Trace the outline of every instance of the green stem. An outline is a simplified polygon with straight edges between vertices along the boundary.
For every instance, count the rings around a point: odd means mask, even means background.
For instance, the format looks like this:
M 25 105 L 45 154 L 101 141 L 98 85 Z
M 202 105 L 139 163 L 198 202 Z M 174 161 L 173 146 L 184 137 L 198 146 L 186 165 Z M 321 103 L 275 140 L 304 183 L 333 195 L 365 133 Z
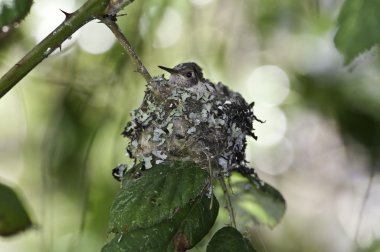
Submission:
M 88 0 L 85 4 L 72 14 L 66 14 L 66 19 L 51 33 L 27 54 L 0 79 L 0 98 L 6 94 L 11 89 L 38 64 L 47 57 L 56 49 L 77 30 L 88 22 L 94 19 L 99 18 L 104 15 L 105 11 L 107 8 L 110 0 Z
M 110 0 L 110 4 L 107 9 L 107 12 L 105 12 L 111 16 L 113 16 L 115 15 L 126 6 L 133 2 L 135 0 Z
M 151 76 L 139 58 L 136 52 L 131 45 L 128 40 L 120 30 L 118 26 L 114 21 L 107 17 L 100 20 L 114 33 L 114 34 L 116 38 L 117 38 L 124 49 L 131 58 L 133 62 L 136 67 L 136 71 L 142 75 L 148 83 L 151 79 Z
M 226 206 L 229 213 L 230 221 L 230 225 L 235 228 L 236 228 L 236 224 L 234 210 L 233 208 L 231 199 L 229 194 L 228 189 L 225 183 L 225 181 L 223 177 L 219 178 L 219 180 L 226 200 Z

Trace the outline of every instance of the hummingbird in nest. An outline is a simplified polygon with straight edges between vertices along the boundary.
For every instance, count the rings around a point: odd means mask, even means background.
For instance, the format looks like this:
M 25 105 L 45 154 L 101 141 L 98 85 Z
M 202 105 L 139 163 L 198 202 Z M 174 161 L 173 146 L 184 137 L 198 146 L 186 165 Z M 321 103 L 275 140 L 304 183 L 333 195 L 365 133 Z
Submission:
M 148 84 L 143 101 L 140 107 L 131 113 L 132 118 L 123 131 L 123 135 L 131 140 L 127 148 L 129 156 L 144 163 L 147 169 L 162 162 L 179 160 L 184 161 L 188 160 L 199 164 L 203 167 L 208 166 L 212 163 L 216 175 L 228 176 L 232 170 L 245 166 L 246 162 L 245 158 L 246 136 L 256 137 L 253 131 L 253 121 L 258 120 L 252 112 L 253 103 L 248 104 L 240 94 L 231 90 L 221 82 L 214 84 L 203 76 L 202 68 L 194 62 L 179 64 L 172 68 L 158 66 L 162 69 L 170 73 L 169 79 L 165 79 L 163 75 L 154 77 Z
M 187 63 L 177 64 L 174 68 L 170 68 L 162 66 L 158 67 L 170 73 L 169 84 L 184 87 L 191 87 L 195 85 L 199 82 L 204 82 L 205 80 L 203 76 L 202 70 L 196 63 L 191 62 Z
M 208 80 L 204 78 L 202 68 L 195 63 L 191 62 L 186 62 L 188 63 L 183 63 L 179 64 L 172 68 L 161 66 L 158 67 L 170 73 L 168 84 L 174 87 L 183 88 L 198 94 L 199 95 L 209 92 L 215 93 L 215 85 Z

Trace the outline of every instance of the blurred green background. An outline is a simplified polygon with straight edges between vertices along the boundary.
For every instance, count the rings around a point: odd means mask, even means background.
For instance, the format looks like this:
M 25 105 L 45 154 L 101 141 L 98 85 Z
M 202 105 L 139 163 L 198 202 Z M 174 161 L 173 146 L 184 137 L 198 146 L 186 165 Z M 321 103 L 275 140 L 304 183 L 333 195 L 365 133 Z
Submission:
M 255 125 L 258 141 L 249 140 L 247 157 L 262 178 L 276 187 L 287 199 L 287 212 L 281 223 L 272 230 L 249 223 L 238 223 L 238 227 L 248 235 L 260 251 L 288 252 L 307 251 L 380 251 L 380 202 L 377 198 L 380 192 L 379 159 L 380 133 L 380 61 L 375 49 L 361 56 L 348 66 L 344 66 L 342 57 L 334 46 L 333 39 L 337 29 L 336 20 L 343 1 L 336 0 L 275 1 L 271 0 L 229 1 L 222 0 L 156 1 L 136 1 L 125 9 L 127 15 L 118 18 L 119 24 L 152 75 L 163 74 L 158 65 L 171 67 L 182 62 L 194 61 L 203 67 L 205 76 L 213 82 L 221 81 L 243 95 L 248 102 L 255 101 L 255 114 L 267 123 Z M 138 106 L 144 94 L 144 79 L 134 71 L 134 66 L 105 25 L 92 21 L 76 33 L 28 75 L 13 89 L 0 100 L 0 180 L 18 188 L 36 224 L 33 229 L 10 238 L 0 238 L 0 251 L 99 251 L 107 238 L 107 224 L 110 205 L 120 185 L 111 177 L 111 169 L 120 163 L 132 163 L 125 154 L 126 141 L 120 134 L 129 117 L 129 112 Z M 0 35 L 0 76 L 65 19 L 59 9 L 71 12 L 78 8 L 84 1 L 66 0 L 36 0 L 27 18 L 14 31 Z M 222 213 L 217 225 L 229 224 L 226 215 Z M 372 178 L 372 186 L 368 189 L 368 184 Z

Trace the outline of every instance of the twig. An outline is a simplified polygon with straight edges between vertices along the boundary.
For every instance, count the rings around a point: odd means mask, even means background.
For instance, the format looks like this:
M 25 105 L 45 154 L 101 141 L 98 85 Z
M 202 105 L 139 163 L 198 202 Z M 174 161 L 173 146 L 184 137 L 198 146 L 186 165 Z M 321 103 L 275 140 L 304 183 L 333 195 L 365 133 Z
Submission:
M 108 5 L 108 1 L 100 0 L 89 0 L 73 13 L 68 13 L 64 12 L 66 18 L 59 26 L 37 45 L 17 63 L 0 79 L 0 98 L 6 94 L 11 89 L 25 76 L 36 66 L 43 60 L 49 56 L 54 50 L 60 47 L 62 43 L 81 27 L 90 21 L 97 18 L 103 14 Z
M 222 187 L 223 191 L 226 201 L 227 208 L 230 216 L 230 223 L 232 227 L 236 228 L 236 224 L 234 211 L 232 205 L 231 199 L 229 194 L 228 189 L 225 183 L 224 178 L 225 177 L 220 177 L 219 180 Z
M 110 28 L 120 40 L 122 35 L 116 24 L 112 25 L 108 19 L 108 21 L 104 18 L 105 16 L 110 17 L 115 16 L 117 12 L 134 1 L 135 0 L 87 0 L 77 11 L 70 13 L 62 11 L 66 17 L 64 21 L 44 39 L 30 51 L 3 76 L 0 78 L 0 98 L 6 94 L 10 90 L 35 67 L 55 50 L 61 47 L 61 44 L 80 28 L 91 20 L 100 19 L 105 22 L 108 27 L 107 21 L 110 25 Z M 150 76 L 145 67 L 143 69 L 139 69 L 147 81 L 150 80 Z M 140 67 L 142 65 L 136 54 L 132 56 L 133 62 L 138 62 Z M 123 47 L 128 46 L 133 51 L 132 47 L 127 42 L 125 46 L 122 42 Z
M 373 181 L 375 174 L 375 167 L 373 164 L 371 167 L 369 179 L 365 192 L 362 205 L 361 206 L 359 213 L 357 225 L 355 229 L 354 240 L 356 243 L 359 248 L 359 237 L 360 229 L 364 213 L 365 207 L 369 197 L 371 186 L 372 188 Z
M 214 196 L 213 191 L 213 174 L 212 170 L 211 161 L 210 157 L 208 156 L 206 152 L 204 152 L 204 153 L 208 160 L 208 168 L 209 176 L 210 190 L 211 200 L 209 209 L 211 210 L 213 206 L 213 200 Z
M 132 60 L 137 69 L 135 70 L 139 73 L 144 77 L 147 82 L 151 81 L 151 76 L 148 71 L 142 63 L 136 52 L 128 40 L 120 30 L 118 26 L 114 20 L 109 16 L 107 16 L 100 20 L 113 32 L 113 33 Z
M 107 13 L 112 16 L 115 15 L 126 6 L 133 2 L 135 0 L 110 0 L 110 3 L 107 9 L 106 13 Z

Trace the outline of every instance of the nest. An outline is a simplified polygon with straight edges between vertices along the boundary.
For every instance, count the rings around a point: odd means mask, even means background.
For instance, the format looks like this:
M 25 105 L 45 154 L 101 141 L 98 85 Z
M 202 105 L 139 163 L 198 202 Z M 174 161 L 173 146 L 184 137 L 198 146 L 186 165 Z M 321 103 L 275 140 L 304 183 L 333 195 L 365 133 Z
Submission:
M 248 104 L 240 94 L 232 91 L 221 83 L 215 84 L 207 80 L 203 81 L 192 87 L 183 87 L 174 85 L 162 76 L 154 77 L 148 84 L 142 104 L 139 108 L 131 112 L 131 120 L 126 126 L 122 134 L 131 140 L 126 149 L 130 157 L 144 163 L 145 169 L 149 169 L 155 164 L 171 161 L 192 161 L 204 168 L 211 166 L 215 175 L 228 176 L 232 170 L 246 166 L 245 156 L 246 136 L 250 136 L 256 139 L 252 125 L 255 120 L 259 121 L 252 111 L 253 103 Z

